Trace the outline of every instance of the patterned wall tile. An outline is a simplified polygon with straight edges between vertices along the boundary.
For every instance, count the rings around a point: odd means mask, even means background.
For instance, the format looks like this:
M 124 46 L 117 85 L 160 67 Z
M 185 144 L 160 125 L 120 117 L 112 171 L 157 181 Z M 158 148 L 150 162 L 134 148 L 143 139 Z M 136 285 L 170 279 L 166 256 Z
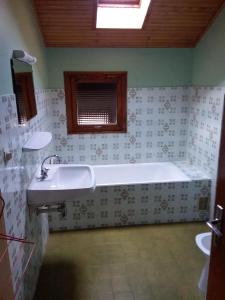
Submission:
M 8 234 L 35 241 L 36 245 L 36 249 L 25 277 L 22 282 L 20 289 L 17 295 L 16 299 L 32 299 L 43 254 L 48 235 L 48 223 L 47 216 L 42 216 L 30 215 L 27 205 L 26 194 L 26 190 L 32 176 L 37 166 L 45 155 L 53 150 L 52 146 L 48 146 L 43 150 L 35 152 L 22 152 L 22 146 L 34 131 L 43 130 L 51 130 L 52 126 L 50 118 L 51 104 L 49 100 L 47 91 L 36 91 L 36 98 L 38 115 L 24 126 L 18 125 L 16 107 L 16 103 L 14 95 L 4 95 L 0 97 L 0 143 L 1 147 L 0 152 L 0 187 L 6 203 L 4 214 L 6 229 Z M 15 242 L 8 243 L 9 250 L 10 262 L 13 276 L 14 288 L 20 280 L 29 249 L 28 245 L 21 250 L 20 244 Z M 5 165 L 3 155 L 3 149 L 12 153 L 12 159 Z
M 202 170 L 212 178 L 212 188 L 211 192 L 212 196 L 211 205 L 211 217 L 213 212 L 215 196 L 219 149 L 220 144 L 221 128 L 222 115 L 223 111 L 225 89 L 221 87 L 194 87 L 190 89 L 190 109 L 188 133 L 187 154 L 187 158 L 190 162 L 192 164 Z
M 164 87 L 160 88 L 129 88 L 128 93 L 128 132 L 124 134 L 109 134 L 67 135 L 64 90 L 60 89 L 37 92 L 38 116 L 24 126 L 17 126 L 15 99 L 13 95 L 0 96 L 0 163 L 1 167 L 0 176 L 1 189 L 6 200 L 6 209 L 5 214 L 7 233 L 36 240 L 37 248 L 28 270 L 21 291 L 21 299 L 25 296 L 28 300 L 32 297 L 48 234 L 48 222 L 45 215 L 41 216 L 29 215 L 26 200 L 26 188 L 36 167 L 43 157 L 51 152 L 59 154 L 65 163 L 104 164 L 132 163 L 162 161 L 174 161 L 192 180 L 191 184 L 186 182 L 169 184 L 97 187 L 96 191 L 88 197 L 84 197 L 71 201 L 66 207 L 66 215 L 63 219 L 58 213 L 49 214 L 49 222 L 52 230 L 86 228 L 167 222 L 199 220 L 204 220 L 208 217 L 210 192 L 210 183 L 209 178 L 213 178 L 211 191 L 214 198 L 223 103 L 224 89 L 216 88 Z M 38 130 L 53 130 L 53 144 L 42 151 L 34 152 L 22 152 L 21 148 L 32 132 Z M 15 245 L 10 244 L 10 259 L 15 280 L 20 274 L 23 265 L 15 263 L 18 250 Z M 13 152 L 13 159 L 5 166 L 3 159 L 3 148 Z
M 189 89 L 184 87 L 176 87 L 172 88 L 132 88 L 128 89 L 128 131 L 124 134 L 96 134 L 74 135 L 67 135 L 66 124 L 65 101 L 64 90 L 52 90 L 51 95 L 53 106 L 53 123 L 55 143 L 55 148 L 58 154 L 61 155 L 66 162 L 77 163 L 102 164 L 119 163 L 134 163 L 155 161 L 182 160 L 186 159 L 186 146 L 188 122 L 188 97 Z
M 144 184 L 116 186 L 107 186 L 105 187 L 97 186 L 94 192 L 75 200 L 71 199 L 66 204 L 67 208 L 65 218 L 57 214 L 49 214 L 49 224 L 51 230 L 65 230 L 89 228 L 115 226 L 122 226 L 142 224 L 147 224 L 198 221 L 203 221 L 208 219 L 210 195 L 210 180 L 202 177 L 201 179 L 195 179 L 189 182 L 178 182 L 151 184 Z
M 187 160 L 186 165 L 182 162 L 180 167 L 194 180 L 199 178 L 205 178 L 206 173 L 213 181 L 211 191 L 213 199 L 215 196 L 215 181 L 217 169 L 218 153 L 221 128 L 222 109 L 223 105 L 224 89 L 218 88 L 194 87 L 163 87 L 161 88 L 130 88 L 128 91 L 128 132 L 124 134 L 67 135 L 66 128 L 65 105 L 64 90 L 52 90 L 51 95 L 53 106 L 53 123 L 55 139 L 55 148 L 59 155 L 61 155 L 66 162 L 76 163 L 103 164 L 132 163 L 162 161 L 171 161 L 176 162 L 179 167 L 179 162 Z M 155 208 L 155 212 L 160 211 L 160 208 Z M 213 205 L 213 200 L 211 203 L 211 212 Z

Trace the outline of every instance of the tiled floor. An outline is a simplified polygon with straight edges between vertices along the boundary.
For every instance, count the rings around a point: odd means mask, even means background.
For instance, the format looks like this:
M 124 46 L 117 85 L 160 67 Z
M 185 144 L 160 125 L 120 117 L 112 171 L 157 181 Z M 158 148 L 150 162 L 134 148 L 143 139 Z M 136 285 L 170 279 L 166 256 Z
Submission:
M 197 223 L 186 224 L 152 225 L 148 226 L 76 231 L 50 234 L 47 250 L 42 268 L 36 293 L 35 300 L 129 300 L 189 300 L 202 299 L 199 294 L 197 284 L 204 262 L 204 257 L 196 247 L 194 238 L 197 233 L 207 231 L 205 225 Z

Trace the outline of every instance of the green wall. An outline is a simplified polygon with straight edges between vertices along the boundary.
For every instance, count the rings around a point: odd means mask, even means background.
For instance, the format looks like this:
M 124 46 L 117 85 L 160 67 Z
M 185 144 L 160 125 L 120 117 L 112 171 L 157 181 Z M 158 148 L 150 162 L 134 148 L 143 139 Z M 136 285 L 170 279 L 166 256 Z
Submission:
M 51 88 L 63 87 L 63 71 L 114 70 L 124 70 L 128 71 L 128 86 L 133 87 L 164 86 L 187 85 L 225 86 L 225 8 L 216 19 L 207 32 L 194 49 L 162 49 L 152 48 L 148 49 L 100 48 L 83 49 L 77 48 L 51 48 L 47 49 L 48 66 L 49 86 Z
M 207 32 L 194 50 L 193 77 L 192 75 L 193 80 L 192 81 L 194 85 L 221 86 L 225 86 L 225 9 L 224 9 Z
M 0 94 L 12 93 L 12 85 L 10 65 L 10 59 L 13 49 L 23 49 L 38 58 L 38 62 L 34 66 L 34 79 L 36 88 L 59 88 L 64 86 L 63 75 L 63 71 L 73 71 L 124 70 L 128 71 L 128 87 L 168 86 L 185 85 L 225 85 L 225 8 L 219 16 L 209 30 L 204 36 L 195 49 L 164 49 L 150 48 L 139 49 L 135 48 L 131 49 L 121 48 L 50 48 L 46 49 L 43 44 L 40 32 L 36 20 L 36 16 L 30 0 L 23 0 L 19 1 L 11 0 L 0 0 Z
M 128 86 L 133 87 L 164 86 L 191 85 L 192 80 L 192 69 L 193 49 L 140 49 L 110 48 L 87 48 L 83 49 L 77 48 L 49 48 L 47 51 L 48 66 L 49 86 L 51 88 L 61 88 L 64 86 L 63 73 L 65 71 L 99 71 L 106 70 L 111 71 L 115 70 L 124 71 L 128 71 Z
M 0 0 L 0 95 L 11 93 L 13 93 L 10 64 L 10 60 L 13 49 L 22 49 L 37 57 L 38 61 L 33 67 L 34 71 L 34 80 L 35 88 L 42 88 L 47 87 L 47 78 L 45 54 L 45 48 L 43 47 L 41 35 L 37 25 L 35 12 L 34 12 L 31 0 Z

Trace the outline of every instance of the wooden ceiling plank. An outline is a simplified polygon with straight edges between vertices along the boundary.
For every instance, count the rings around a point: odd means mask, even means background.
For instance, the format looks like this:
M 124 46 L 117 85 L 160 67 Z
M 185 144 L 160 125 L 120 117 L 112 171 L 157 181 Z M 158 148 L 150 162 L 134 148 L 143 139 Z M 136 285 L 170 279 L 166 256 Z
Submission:
M 105 47 L 110 44 L 113 47 L 158 47 L 181 47 L 182 45 L 188 47 L 193 47 L 205 31 L 218 11 L 220 10 L 225 1 L 223 0 L 169 0 L 152 0 L 143 29 L 141 30 L 96 29 L 94 22 L 96 11 L 96 0 L 34 0 L 41 29 L 46 46 L 52 45 L 61 47 L 65 47 L 69 45 L 86 47 Z

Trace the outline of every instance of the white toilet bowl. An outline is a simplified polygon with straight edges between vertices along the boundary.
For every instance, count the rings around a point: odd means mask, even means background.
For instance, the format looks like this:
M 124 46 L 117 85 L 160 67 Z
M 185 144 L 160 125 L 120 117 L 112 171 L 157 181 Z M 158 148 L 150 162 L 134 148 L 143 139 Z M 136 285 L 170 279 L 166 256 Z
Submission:
M 199 248 L 206 256 L 210 256 L 211 245 L 212 233 L 210 232 L 205 232 L 207 233 L 202 233 L 197 235 L 195 238 L 196 243 Z
M 209 267 L 209 260 L 211 248 L 212 233 L 210 232 L 205 232 L 207 233 L 202 233 L 197 235 L 195 238 L 196 243 L 199 249 L 203 252 L 206 257 L 206 261 L 200 277 L 198 285 L 199 288 L 205 295 L 207 290 L 207 286 Z

